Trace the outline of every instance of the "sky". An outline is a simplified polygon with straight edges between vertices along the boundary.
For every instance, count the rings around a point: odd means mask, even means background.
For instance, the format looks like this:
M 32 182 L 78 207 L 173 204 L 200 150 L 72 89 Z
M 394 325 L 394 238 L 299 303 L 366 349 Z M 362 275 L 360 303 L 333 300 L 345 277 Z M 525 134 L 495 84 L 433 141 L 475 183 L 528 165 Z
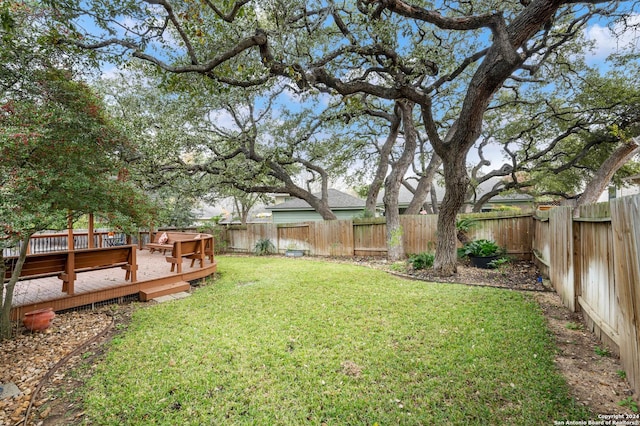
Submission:
M 620 37 L 615 37 L 610 28 L 599 24 L 595 24 L 588 27 L 585 35 L 587 39 L 595 42 L 594 48 L 587 61 L 588 65 L 595 66 L 600 66 L 606 69 L 609 69 L 604 62 L 610 54 L 627 52 L 631 49 L 639 50 L 640 46 L 640 33 L 637 27 L 625 31 L 621 24 L 617 25 L 613 28 L 614 32 L 620 34 Z M 636 14 L 629 19 L 629 24 L 640 25 L 640 14 Z

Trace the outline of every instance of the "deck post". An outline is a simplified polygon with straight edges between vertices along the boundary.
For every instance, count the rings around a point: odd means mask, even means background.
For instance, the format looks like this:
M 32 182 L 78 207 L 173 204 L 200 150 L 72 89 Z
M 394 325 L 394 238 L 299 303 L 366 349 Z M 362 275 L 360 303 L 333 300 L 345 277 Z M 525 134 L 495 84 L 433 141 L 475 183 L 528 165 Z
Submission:
M 129 264 L 131 269 L 130 272 L 130 279 L 132 283 L 137 281 L 137 271 L 138 267 L 136 255 L 136 250 L 137 250 L 135 246 L 132 246 L 131 249 L 129 257 Z
M 68 218 L 68 248 L 66 273 L 64 274 L 62 291 L 67 293 L 69 295 L 74 295 L 75 265 L 75 259 L 74 252 L 75 248 L 73 228 L 73 216 L 71 211 L 69 211 Z
M 174 256 L 177 261 L 174 265 L 176 265 L 177 269 L 177 273 L 181 274 L 182 272 L 182 241 L 178 241 L 173 244 L 176 249 Z M 173 272 L 173 267 L 172 270 Z
M 74 244 L 73 225 L 73 217 L 71 212 L 69 212 L 68 219 L 68 251 L 72 251 L 75 250 Z
M 89 216 L 88 233 L 88 248 L 95 248 L 94 239 L 94 214 L 90 212 Z

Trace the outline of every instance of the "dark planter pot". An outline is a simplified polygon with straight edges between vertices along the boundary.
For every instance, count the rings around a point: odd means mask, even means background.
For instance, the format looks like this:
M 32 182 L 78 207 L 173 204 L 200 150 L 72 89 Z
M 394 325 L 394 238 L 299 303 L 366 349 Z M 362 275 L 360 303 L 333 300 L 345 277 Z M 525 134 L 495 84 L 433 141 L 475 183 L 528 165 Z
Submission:
M 42 331 L 46 329 L 51 325 L 51 321 L 54 319 L 55 315 L 52 308 L 46 308 L 29 312 L 25 314 L 23 321 L 24 326 L 31 331 Z
M 490 269 L 492 267 L 488 264 L 493 261 L 499 258 L 498 254 L 493 256 L 479 257 L 473 256 L 469 256 L 471 263 L 474 267 L 486 269 Z

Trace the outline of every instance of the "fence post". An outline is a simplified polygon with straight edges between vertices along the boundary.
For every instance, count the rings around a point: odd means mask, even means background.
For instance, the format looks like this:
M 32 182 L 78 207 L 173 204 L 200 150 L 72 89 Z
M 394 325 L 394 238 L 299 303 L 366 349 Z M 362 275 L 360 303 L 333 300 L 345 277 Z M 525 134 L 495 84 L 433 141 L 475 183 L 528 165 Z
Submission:
M 573 282 L 575 311 L 579 311 L 581 310 L 579 298 L 582 296 L 582 270 L 583 264 L 581 255 L 582 251 L 581 244 L 581 223 L 572 220 L 571 226 L 573 238 L 572 243 L 572 254 L 571 252 L 573 267 Z
M 620 360 L 627 374 L 627 378 L 636 391 L 640 391 L 640 249 L 640 196 L 619 198 L 611 201 L 611 216 L 613 235 L 614 274 L 616 285 L 616 296 L 619 303 L 620 315 L 619 326 L 619 337 Z

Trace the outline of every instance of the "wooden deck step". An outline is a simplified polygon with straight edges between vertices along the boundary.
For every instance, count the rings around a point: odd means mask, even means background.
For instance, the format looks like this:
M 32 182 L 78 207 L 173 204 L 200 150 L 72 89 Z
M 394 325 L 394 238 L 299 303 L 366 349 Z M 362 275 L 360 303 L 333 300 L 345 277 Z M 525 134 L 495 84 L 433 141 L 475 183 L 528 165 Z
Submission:
M 190 284 L 184 280 L 180 282 L 172 283 L 154 287 L 148 289 L 142 290 L 139 293 L 140 300 L 145 302 L 158 297 L 186 291 L 190 290 Z

